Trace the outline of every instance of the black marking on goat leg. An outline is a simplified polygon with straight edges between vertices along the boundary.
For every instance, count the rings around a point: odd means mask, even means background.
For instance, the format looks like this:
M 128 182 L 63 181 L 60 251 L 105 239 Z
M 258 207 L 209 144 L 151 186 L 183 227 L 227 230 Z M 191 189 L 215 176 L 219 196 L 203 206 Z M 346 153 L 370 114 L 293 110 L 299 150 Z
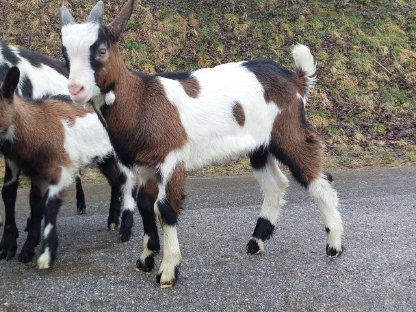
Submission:
M 174 211 L 169 202 L 166 198 L 157 202 L 158 209 L 160 214 L 163 219 L 164 222 L 168 225 L 176 225 L 178 216 L 176 212 Z
M 77 212 L 79 215 L 87 213 L 86 212 L 86 208 L 85 197 L 83 189 L 81 180 L 79 176 L 76 176 L 75 180 L 76 188 L 76 194 L 77 208 Z
M 172 285 L 170 286 L 174 286 L 174 285 L 178 279 L 179 277 L 179 266 L 175 266 L 174 280 L 172 281 Z M 163 272 L 162 273 L 158 273 L 156 277 L 156 283 L 159 284 L 160 284 L 161 276 Z
M 327 232 L 329 234 L 330 233 L 330 229 L 327 227 L 325 227 L 326 234 Z
M 327 180 L 331 183 L 333 182 L 333 177 L 330 173 L 326 172 L 324 172 L 324 174 Z
M 133 212 L 128 210 L 124 210 L 122 214 L 121 220 L 120 231 L 119 229 L 120 238 L 121 242 L 125 242 L 129 240 L 132 234 L 132 229 L 134 222 L 133 216 Z
M 250 154 L 250 162 L 253 169 L 258 170 L 263 169 L 267 162 L 267 157 L 269 153 L 268 149 L 263 146 L 262 146 Z
M 260 240 L 264 241 L 270 239 L 273 233 L 275 227 L 274 226 L 270 221 L 264 218 L 260 217 L 261 218 L 258 218 L 256 226 L 253 235 L 254 238 L 262 239 Z
M 259 253 L 260 251 L 260 246 L 256 240 L 257 239 L 251 238 L 247 244 L 246 249 L 246 253 L 254 255 Z
M 139 258 L 136 262 L 136 269 L 145 272 L 151 272 L 154 268 L 155 265 L 154 254 L 152 254 L 147 257 L 146 258 L 144 262 Z
M 5 208 L 5 218 L 4 225 L 3 234 L 2 238 L 0 242 L 0 259 L 4 259 L 9 260 L 14 257 L 16 253 L 17 247 L 18 230 L 16 226 L 15 217 L 15 203 L 17 194 L 17 190 L 19 182 L 19 173 L 17 173 L 16 181 L 12 181 L 13 177 L 12 170 L 6 162 L 6 167 L 3 187 L 2 188 L 2 196 Z

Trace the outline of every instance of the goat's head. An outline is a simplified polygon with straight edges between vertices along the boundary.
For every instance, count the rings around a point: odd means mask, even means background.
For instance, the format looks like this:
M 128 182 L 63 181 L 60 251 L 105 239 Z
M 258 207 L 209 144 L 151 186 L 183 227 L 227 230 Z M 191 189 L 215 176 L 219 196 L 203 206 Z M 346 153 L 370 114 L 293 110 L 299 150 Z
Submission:
M 16 111 L 14 103 L 15 98 L 14 94 L 19 82 L 20 76 L 20 70 L 16 67 L 11 67 L 8 71 L 4 80 L 1 84 L 0 91 L 0 140 L 6 139 L 13 140 L 14 136 L 14 132 L 15 126 L 14 126 L 16 115 Z
M 68 88 L 71 98 L 74 102 L 79 104 L 88 102 L 94 97 L 102 93 L 107 93 L 114 85 L 116 81 L 118 72 L 122 63 L 118 50 L 117 43 L 131 15 L 135 1 L 133 0 L 128 0 L 114 20 L 108 25 L 103 25 L 104 4 L 100 0 L 95 6 L 90 13 L 85 23 L 81 24 L 77 24 L 71 14 L 64 5 L 60 10 L 62 25 L 61 33 L 62 35 L 62 48 L 63 54 L 70 72 L 69 77 Z

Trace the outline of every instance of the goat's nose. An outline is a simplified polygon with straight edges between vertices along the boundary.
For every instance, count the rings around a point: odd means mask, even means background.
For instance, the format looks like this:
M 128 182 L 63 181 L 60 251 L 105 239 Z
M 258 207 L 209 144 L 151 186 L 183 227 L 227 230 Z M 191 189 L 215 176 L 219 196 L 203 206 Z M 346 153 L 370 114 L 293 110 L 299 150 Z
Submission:
M 68 89 L 71 95 L 76 96 L 78 94 L 82 91 L 83 91 L 84 87 L 83 85 L 74 83 L 72 83 L 68 85 Z

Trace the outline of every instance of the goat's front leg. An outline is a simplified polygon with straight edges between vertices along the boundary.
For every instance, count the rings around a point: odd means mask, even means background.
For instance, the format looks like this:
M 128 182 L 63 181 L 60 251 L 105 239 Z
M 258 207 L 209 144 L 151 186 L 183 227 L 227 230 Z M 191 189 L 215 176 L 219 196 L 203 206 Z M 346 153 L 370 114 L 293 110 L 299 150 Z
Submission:
M 43 216 L 43 204 L 42 200 L 45 193 L 46 187 L 45 183 L 38 180 L 32 179 L 31 183 L 30 198 L 30 206 L 31 212 L 30 217 L 27 221 L 27 230 L 28 234 L 24 246 L 23 246 L 18 259 L 21 262 L 26 263 L 32 261 L 35 254 L 35 247 L 40 244 L 41 238 L 41 223 Z
M 181 262 L 181 254 L 177 234 L 177 230 L 176 226 L 184 189 L 184 167 L 182 163 L 169 161 L 165 161 L 159 168 L 159 182 L 158 187 L 159 193 L 154 207 L 155 213 L 158 217 L 163 230 L 163 257 L 157 278 L 157 282 L 160 283 L 161 288 L 167 288 L 173 286 L 177 279 L 179 271 L 178 269 Z
M 43 237 L 42 252 L 38 259 L 37 263 L 39 269 L 48 269 L 55 259 L 58 245 L 58 241 L 56 227 L 57 216 L 63 199 L 63 191 L 72 183 L 72 169 L 62 167 L 61 170 L 60 176 L 58 184 L 50 185 L 43 199 L 44 207 L 44 228 Z
M 18 183 L 19 185 L 20 168 L 14 162 L 9 159 L 6 159 L 6 167 L 3 187 L 2 190 L 2 196 L 5 208 L 5 219 L 4 230 L 2 238 L 0 242 L 0 259 L 4 259 L 9 260 L 16 254 L 17 246 L 18 231 L 15 220 L 15 204 L 17 193 Z

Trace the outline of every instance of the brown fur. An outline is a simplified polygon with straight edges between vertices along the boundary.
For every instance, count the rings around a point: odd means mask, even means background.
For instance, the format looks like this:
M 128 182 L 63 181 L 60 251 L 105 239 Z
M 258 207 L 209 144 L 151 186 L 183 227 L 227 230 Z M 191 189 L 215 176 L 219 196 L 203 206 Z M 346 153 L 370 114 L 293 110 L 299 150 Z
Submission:
M 129 157 L 133 156 L 133 160 L 124 158 L 124 162 L 133 162 L 153 168 L 164 160 L 168 153 L 183 146 L 187 140 L 187 136 L 180 120 L 179 114 L 176 108 L 168 102 L 158 77 L 150 77 L 145 80 L 129 71 L 121 59 L 117 49 L 114 44 L 110 49 L 114 52 L 104 66 L 107 71 L 99 70 L 97 82 L 100 87 L 102 82 L 115 85 L 116 102 L 111 106 L 106 106 L 104 112 L 111 141 L 123 162 L 123 156 Z M 109 77 L 114 80 L 108 82 Z M 113 70 L 110 74 L 109 69 Z
M 284 163 L 288 165 L 296 179 L 305 186 L 318 177 L 322 171 L 322 149 L 323 145 L 317 134 L 301 116 L 301 105 L 304 105 L 297 97 L 297 92 L 305 95 L 306 89 L 305 77 L 300 71 L 293 73 L 292 79 L 274 76 L 272 77 L 258 77 L 264 88 L 266 101 L 272 101 L 277 104 L 281 111 L 277 116 L 272 129 L 272 152 Z
M 176 167 L 172 173 L 171 179 L 168 183 L 167 188 L 167 194 L 172 208 L 176 213 L 180 213 L 181 209 L 182 209 L 181 204 L 182 200 L 184 197 L 184 191 L 185 173 L 184 164 L 180 162 Z
M 36 179 L 46 179 L 52 184 L 57 183 L 60 177 L 61 171 L 61 167 L 70 165 L 70 160 L 64 149 L 64 130 L 61 121 L 63 118 L 71 125 L 76 118 L 86 114 L 83 108 L 73 106 L 55 99 L 46 100 L 39 105 L 35 105 L 15 95 L 13 104 L 4 103 L 0 103 L 0 128 L 5 129 L 13 123 L 16 127 L 14 143 L 4 142 L 2 148 L 2 152 L 9 158 L 16 160 L 26 173 Z M 36 173 L 35 177 L 30 173 Z
M 234 106 L 233 107 L 233 115 L 238 124 L 242 127 L 244 126 L 245 122 L 245 115 L 244 110 L 242 106 L 239 102 L 236 102 Z
M 191 79 L 179 80 L 187 95 L 192 98 L 197 98 L 199 94 L 200 88 L 198 81 L 194 78 L 189 78 Z

